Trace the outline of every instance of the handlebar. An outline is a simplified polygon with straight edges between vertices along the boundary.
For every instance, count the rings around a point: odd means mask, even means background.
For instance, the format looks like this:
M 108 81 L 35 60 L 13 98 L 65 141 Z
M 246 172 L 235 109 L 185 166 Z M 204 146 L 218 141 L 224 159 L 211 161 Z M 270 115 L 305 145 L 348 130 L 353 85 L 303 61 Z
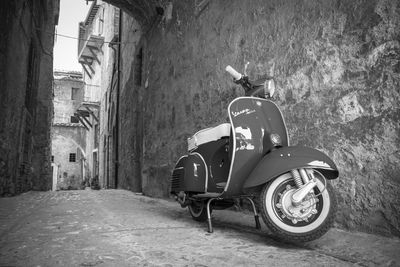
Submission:
M 229 65 L 224 69 L 234 78 L 234 82 L 241 85 L 244 88 L 246 96 L 252 96 L 264 98 L 270 98 L 273 96 L 275 89 L 274 81 L 273 77 L 266 75 L 262 77 L 255 81 L 250 81 L 248 77 L 238 72 Z
M 233 80 L 239 80 L 244 76 L 238 72 L 229 65 L 224 69 L 235 79 Z

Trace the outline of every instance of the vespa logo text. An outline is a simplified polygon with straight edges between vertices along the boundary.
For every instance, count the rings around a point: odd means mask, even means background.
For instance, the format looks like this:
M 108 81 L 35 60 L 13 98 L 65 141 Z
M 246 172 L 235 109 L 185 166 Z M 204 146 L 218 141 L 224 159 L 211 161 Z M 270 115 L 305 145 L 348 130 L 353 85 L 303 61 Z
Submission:
M 246 114 L 247 115 L 255 112 L 255 110 L 245 109 L 244 110 L 238 111 L 237 112 L 233 111 L 232 110 L 232 114 L 235 118 L 236 117 L 242 114 Z

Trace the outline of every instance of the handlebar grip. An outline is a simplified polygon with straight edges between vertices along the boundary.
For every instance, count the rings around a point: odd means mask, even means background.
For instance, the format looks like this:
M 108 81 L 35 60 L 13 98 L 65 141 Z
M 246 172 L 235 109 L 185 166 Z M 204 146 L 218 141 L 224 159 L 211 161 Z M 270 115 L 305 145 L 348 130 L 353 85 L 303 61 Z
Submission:
M 236 80 L 240 80 L 241 79 L 243 75 L 238 72 L 229 65 L 224 69 Z

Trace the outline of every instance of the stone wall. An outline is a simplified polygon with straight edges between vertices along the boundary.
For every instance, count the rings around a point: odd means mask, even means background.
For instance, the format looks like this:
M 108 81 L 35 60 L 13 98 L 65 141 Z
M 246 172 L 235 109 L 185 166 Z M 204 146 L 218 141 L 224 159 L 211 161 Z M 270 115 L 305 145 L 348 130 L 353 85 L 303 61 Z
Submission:
M 233 84 L 224 67 L 229 64 L 242 71 L 245 63 L 250 62 L 248 73 L 252 78 L 273 72 L 277 82 L 276 102 L 281 108 L 287 124 L 292 145 L 304 145 L 322 150 L 334 159 L 340 169 L 340 179 L 333 181 L 339 200 L 338 225 L 343 227 L 386 234 L 400 235 L 400 166 L 400 127 L 399 122 L 400 84 L 400 2 L 384 0 L 308 1 L 243 1 L 230 1 L 206 1 L 202 9 L 196 9 L 195 1 L 174 1 L 164 4 L 164 16 L 154 23 L 149 31 L 143 33 L 143 39 L 135 48 L 124 50 L 122 57 L 127 60 L 123 70 L 125 80 L 121 104 L 121 126 L 129 132 L 129 138 L 120 144 L 128 150 L 120 161 L 132 164 L 120 173 L 120 180 L 139 179 L 132 168 L 134 160 L 142 157 L 140 170 L 144 193 L 155 196 L 167 196 L 170 173 L 176 160 L 186 151 L 186 138 L 199 129 L 227 121 L 226 107 L 232 99 L 243 94 L 242 89 Z M 143 68 L 140 88 L 135 89 L 133 71 L 140 46 L 143 50 Z M 144 121 L 142 134 L 138 130 L 140 120 Z M 129 21 L 123 25 L 129 29 Z M 142 145 L 141 149 L 135 148 L 137 144 Z
M 17 0 L 15 1 L 2 1 L 0 5 L 0 29 L 2 36 L 0 43 L 0 54 L 1 58 L 0 69 L 1 86 L 0 103 L 0 196 L 17 194 L 31 189 L 46 190 L 51 188 L 50 145 L 50 126 L 53 112 L 52 105 L 53 47 L 54 39 L 52 34 L 58 19 L 58 0 L 38 1 L 29 1 Z
M 120 96 L 119 121 L 120 128 L 119 171 L 119 185 L 123 188 L 128 188 L 133 191 L 138 192 L 142 192 L 141 163 L 142 153 L 137 151 L 141 149 L 143 140 L 141 132 L 143 128 L 139 117 L 143 115 L 141 103 L 142 103 L 142 89 L 140 84 L 141 80 L 137 78 L 141 68 L 135 64 L 140 64 L 139 55 L 140 46 L 136 46 L 140 41 L 142 33 L 142 29 L 138 22 L 133 18 L 124 13 L 122 17 L 121 41 L 124 43 L 121 46 L 121 67 L 122 71 L 120 84 L 121 84 Z

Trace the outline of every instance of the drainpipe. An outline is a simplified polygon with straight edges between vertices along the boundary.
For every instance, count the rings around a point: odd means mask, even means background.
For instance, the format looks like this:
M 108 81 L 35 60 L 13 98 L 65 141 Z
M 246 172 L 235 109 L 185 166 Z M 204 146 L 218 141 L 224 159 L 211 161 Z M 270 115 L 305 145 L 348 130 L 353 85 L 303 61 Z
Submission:
M 121 66 L 121 48 L 122 20 L 122 14 L 123 14 L 121 9 L 119 9 L 119 23 L 118 36 L 119 40 L 118 45 L 117 66 L 117 84 L 116 115 L 116 142 L 115 151 L 116 155 L 115 170 L 115 188 L 118 188 L 118 184 L 119 156 L 119 123 L 119 116 L 120 112 L 119 111 L 120 93 L 120 89 L 121 83 L 120 84 L 121 76 L 120 70 Z

